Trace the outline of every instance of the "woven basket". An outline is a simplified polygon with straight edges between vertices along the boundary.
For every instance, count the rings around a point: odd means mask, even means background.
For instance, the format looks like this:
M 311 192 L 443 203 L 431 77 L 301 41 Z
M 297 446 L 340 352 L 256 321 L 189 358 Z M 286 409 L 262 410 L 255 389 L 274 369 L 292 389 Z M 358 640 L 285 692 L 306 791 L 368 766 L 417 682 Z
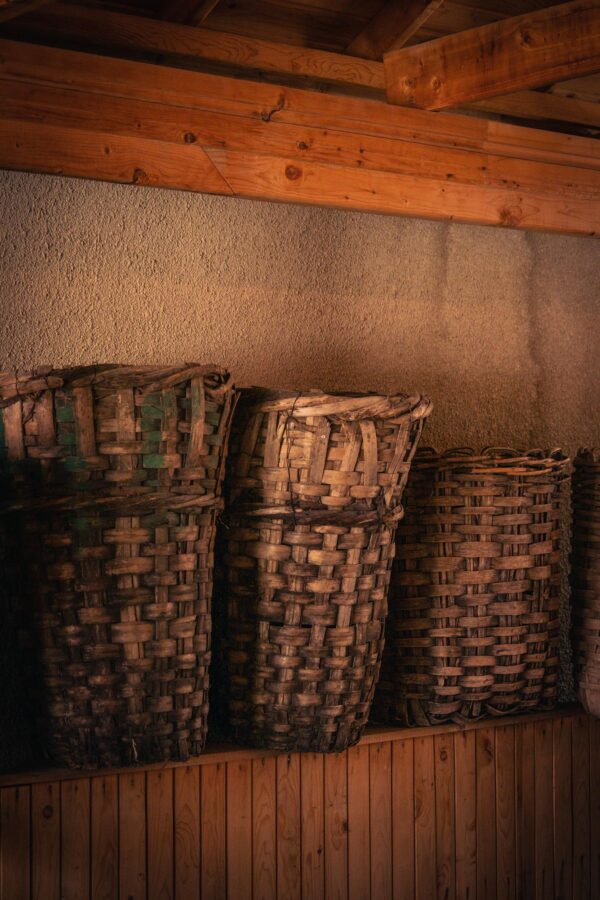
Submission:
M 406 494 L 407 513 L 397 532 L 397 557 L 392 578 L 388 632 L 381 677 L 374 705 L 374 718 L 385 723 L 427 725 L 451 720 L 461 722 L 488 714 L 496 715 L 555 705 L 557 686 L 559 629 L 561 498 L 568 460 L 558 451 L 547 454 L 537 451 L 525 453 L 493 448 L 476 455 L 470 450 L 453 450 L 441 455 L 425 448 L 415 458 Z
M 211 623 L 210 611 L 215 527 L 233 400 L 228 375 L 213 367 L 188 366 L 179 368 L 147 369 L 104 367 L 1 377 L 5 483 L 9 498 L 3 503 L 4 525 L 18 531 L 20 540 L 19 567 L 23 577 L 23 600 L 33 615 L 51 752 L 58 761 L 73 767 L 184 758 L 202 751 L 206 732 Z
M 357 741 L 368 718 L 382 652 L 391 561 L 393 557 L 395 524 L 402 514 L 401 497 L 412 457 L 431 404 L 421 397 L 341 397 L 321 394 L 272 396 L 264 393 L 251 396 L 243 407 L 232 463 L 230 525 L 227 535 L 228 608 L 226 641 L 228 663 L 230 728 L 236 741 L 273 749 L 322 752 L 339 751 Z
M 579 699 L 588 712 L 600 718 L 600 455 L 599 450 L 580 450 L 574 462 L 573 489 L 573 532 L 571 578 L 572 586 L 574 659 Z

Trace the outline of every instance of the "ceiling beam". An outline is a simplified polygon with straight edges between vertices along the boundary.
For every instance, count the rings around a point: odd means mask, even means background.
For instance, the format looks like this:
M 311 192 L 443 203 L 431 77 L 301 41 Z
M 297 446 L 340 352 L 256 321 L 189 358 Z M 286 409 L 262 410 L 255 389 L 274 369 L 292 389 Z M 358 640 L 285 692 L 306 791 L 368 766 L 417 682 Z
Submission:
M 596 129 L 600 129 L 600 103 L 565 97 L 558 95 L 535 91 L 523 91 L 512 94 L 485 99 L 468 105 L 466 107 L 522 119 L 561 122 L 584 125 Z
M 388 100 L 395 104 L 433 110 L 448 108 L 600 71 L 600 0 L 575 0 L 570 2 L 438 39 L 386 54 L 384 61 Z
M 441 6 L 444 0 L 407 0 L 403 3 L 398 0 L 390 0 L 346 48 L 346 53 L 363 58 L 376 60 L 381 59 L 385 52 L 403 47 L 410 39 Z
M 52 0 L 5 0 L 5 2 L 0 4 L 0 24 L 16 18 L 38 9 Z
M 159 53 L 172 62 L 184 57 L 200 62 L 204 60 L 247 71 L 283 74 L 299 78 L 308 78 L 321 82 L 350 86 L 354 85 L 383 94 L 385 87 L 383 64 L 350 57 L 342 54 L 305 48 L 148 18 L 128 15 L 97 8 L 54 3 L 19 26 L 47 42 L 63 39 L 80 42 L 84 45 L 113 53 L 125 53 L 131 50 Z
M 381 102 L 335 96 L 89 54 L 0 40 L 0 167 L 246 197 L 438 219 L 583 234 L 600 233 L 600 162 L 595 141 L 461 116 L 398 109 Z
M 167 0 L 163 9 L 163 18 L 169 21 L 184 23 L 192 25 L 199 25 L 208 17 L 221 0 Z

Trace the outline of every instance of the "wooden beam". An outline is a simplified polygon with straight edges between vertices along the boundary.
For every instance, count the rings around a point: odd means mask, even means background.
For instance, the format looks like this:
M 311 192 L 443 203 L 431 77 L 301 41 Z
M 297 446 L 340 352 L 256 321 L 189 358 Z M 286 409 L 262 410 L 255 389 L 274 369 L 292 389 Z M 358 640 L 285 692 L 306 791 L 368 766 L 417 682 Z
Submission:
M 9 21 L 36 10 L 52 1 L 50 0 L 5 0 L 5 2 L 0 4 L 0 24 Z
M 589 234 L 600 231 L 600 165 L 595 142 L 473 119 L 396 109 L 383 103 L 337 97 L 151 65 L 0 40 L 0 167 L 233 195 L 441 219 Z
M 46 43 L 58 39 L 76 40 L 99 50 L 121 53 L 131 50 L 161 53 L 171 63 L 183 58 L 200 63 L 205 60 L 248 71 L 276 73 L 328 83 L 360 86 L 383 94 L 385 83 L 382 63 L 361 60 L 341 54 L 288 45 L 153 19 L 128 15 L 97 8 L 54 3 L 48 9 L 42 10 L 26 24 L 35 35 L 40 35 Z
M 364 30 L 359 33 L 347 47 L 346 52 L 352 55 L 374 60 L 381 59 L 385 52 L 403 47 L 410 39 L 441 6 L 445 0 L 391 0 L 370 21 Z
M 179 22 L 194 25 L 199 25 L 204 21 L 217 6 L 220 0 L 186 0 L 168 0 L 164 7 L 163 14 L 163 18 L 170 21 Z
M 575 0 L 570 2 L 467 31 L 387 54 L 384 61 L 388 99 L 393 103 L 427 109 L 442 109 L 547 84 L 600 70 L 600 0 Z
M 513 94 L 486 99 L 468 105 L 468 108 L 476 109 L 528 120 L 552 121 L 578 124 L 600 129 L 600 103 L 565 97 L 558 95 L 534 91 L 523 91 Z

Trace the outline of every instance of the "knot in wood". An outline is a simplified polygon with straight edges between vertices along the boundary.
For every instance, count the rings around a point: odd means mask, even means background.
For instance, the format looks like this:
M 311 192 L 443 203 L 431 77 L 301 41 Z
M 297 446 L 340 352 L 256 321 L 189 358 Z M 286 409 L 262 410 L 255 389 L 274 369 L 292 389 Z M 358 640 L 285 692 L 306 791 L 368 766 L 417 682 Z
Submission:
M 300 178 L 302 174 L 302 170 L 298 167 L 293 165 L 288 165 L 285 170 L 285 176 L 290 180 L 296 180 Z

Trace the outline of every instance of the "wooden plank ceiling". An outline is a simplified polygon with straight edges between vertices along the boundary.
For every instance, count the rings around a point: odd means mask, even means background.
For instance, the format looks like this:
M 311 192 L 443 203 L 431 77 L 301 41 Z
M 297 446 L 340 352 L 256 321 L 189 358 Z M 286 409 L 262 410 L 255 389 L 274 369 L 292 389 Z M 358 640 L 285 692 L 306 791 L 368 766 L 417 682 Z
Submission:
M 200 0 L 0 0 L 0 166 L 135 183 L 462 221 L 589 234 L 598 234 L 600 221 L 600 67 L 599 0 L 579 0 L 566 6 L 584 9 L 571 31 L 544 0 Z M 486 34 L 508 42 L 512 61 L 511 27 L 525 48 L 524 75 L 510 71 L 509 88 L 474 90 L 472 71 L 488 71 L 493 54 L 481 51 Z M 415 87 L 422 60 L 436 58 L 434 42 L 468 48 L 463 57 L 444 56 L 443 113 L 403 109 L 393 103 L 435 107 L 424 99 L 432 84 Z M 540 71 L 555 71 L 547 65 L 548 53 L 561 56 L 563 82 L 541 84 Z M 411 83 L 408 102 L 393 88 L 397 72 Z M 468 90 L 456 89 L 467 77 Z

